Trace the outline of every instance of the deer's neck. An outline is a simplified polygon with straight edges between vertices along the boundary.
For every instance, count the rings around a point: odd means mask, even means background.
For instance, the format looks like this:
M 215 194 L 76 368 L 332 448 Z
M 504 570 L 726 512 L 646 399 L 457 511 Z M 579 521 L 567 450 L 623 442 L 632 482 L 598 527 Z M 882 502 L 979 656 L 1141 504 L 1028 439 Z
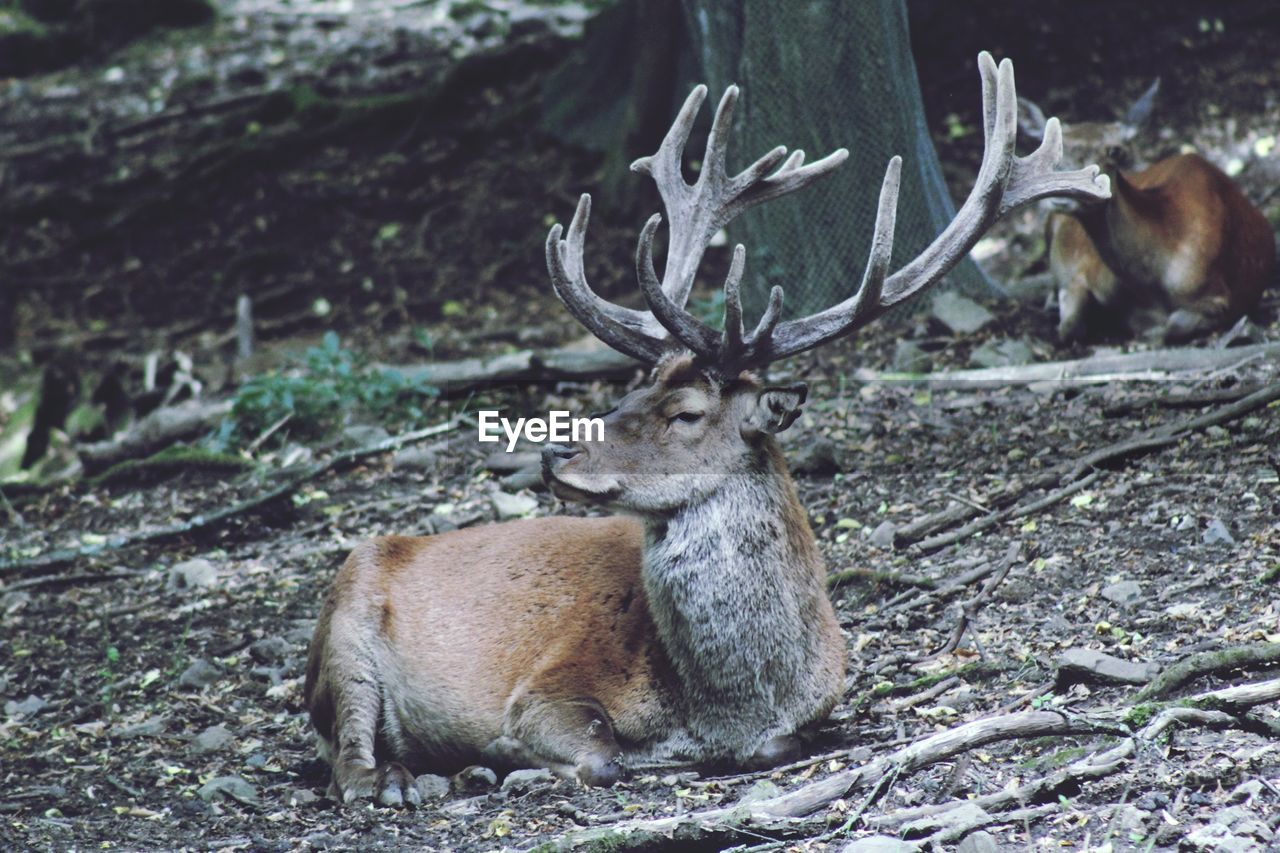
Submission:
M 780 453 L 770 444 L 763 452 L 759 469 L 731 480 L 713 496 L 666 519 L 646 521 L 643 580 L 657 631 L 674 669 L 690 730 L 700 746 L 730 757 L 743 758 L 774 734 L 787 734 L 826 714 L 843 684 L 843 644 L 825 588 L 825 569 Z

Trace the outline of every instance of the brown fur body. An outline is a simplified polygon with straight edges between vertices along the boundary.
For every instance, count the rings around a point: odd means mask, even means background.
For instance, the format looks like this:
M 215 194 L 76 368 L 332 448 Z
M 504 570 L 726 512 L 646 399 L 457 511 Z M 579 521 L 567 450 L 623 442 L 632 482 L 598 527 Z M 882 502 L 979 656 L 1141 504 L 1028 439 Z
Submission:
M 347 800 L 372 794 L 392 804 L 411 797 L 414 772 L 448 771 L 476 761 L 505 767 L 544 766 L 594 784 L 609 784 L 631 763 L 657 759 L 753 766 L 787 758 L 796 733 L 826 717 L 843 692 L 845 646 L 825 588 L 825 567 L 772 433 L 791 424 L 804 394 L 762 388 L 748 373 L 731 382 L 708 377 L 685 355 L 659 366 L 653 385 L 630 394 L 605 419 L 605 441 L 585 444 L 548 462 L 549 480 L 561 496 L 623 509 L 632 517 L 531 519 L 423 537 L 383 537 L 358 545 L 341 568 L 319 618 L 308 662 L 305 696 L 324 753 L 334 766 L 334 786 Z
M 1254 308 L 1274 274 L 1276 244 L 1269 224 L 1227 175 L 1199 155 L 1185 154 L 1163 159 L 1147 169 L 1129 174 L 1112 170 L 1112 200 L 1071 214 L 1052 214 L 1048 228 L 1051 239 L 1050 265 L 1059 287 L 1060 336 L 1067 339 L 1089 332 L 1089 312 L 1093 305 L 1111 313 L 1120 312 L 1134 332 L 1148 324 L 1152 312 L 1168 316 L 1160 336 L 1174 343 L 1228 325 Z

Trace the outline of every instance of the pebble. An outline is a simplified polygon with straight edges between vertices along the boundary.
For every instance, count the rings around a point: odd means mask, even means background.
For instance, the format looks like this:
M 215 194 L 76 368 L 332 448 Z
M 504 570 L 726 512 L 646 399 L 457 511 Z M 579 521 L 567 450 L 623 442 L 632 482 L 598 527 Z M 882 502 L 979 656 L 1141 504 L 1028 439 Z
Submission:
M 183 671 L 178 680 L 179 687 L 199 689 L 215 683 L 221 679 L 223 674 L 219 668 L 208 660 L 202 658 L 196 660 Z
M 217 582 L 217 567 L 208 559 L 197 558 L 178 563 L 168 571 L 168 589 L 172 591 L 199 589 L 210 587 Z
M 221 725 L 215 725 L 208 728 L 195 737 L 192 742 L 193 749 L 197 752 L 202 753 L 214 752 L 222 749 L 231 743 L 234 739 L 234 735 L 227 729 Z
M 1122 606 L 1132 606 L 1143 599 L 1143 589 L 1138 582 L 1131 580 L 1123 580 L 1103 588 L 1100 593 L 1103 598 L 1115 604 Z
M 249 648 L 249 654 L 257 662 L 266 664 L 280 661 L 292 651 L 292 644 L 280 636 L 271 636 L 255 641 Z
M 240 802 L 248 804 L 258 804 L 258 793 L 255 786 L 239 776 L 225 776 L 215 778 L 204 784 L 198 791 L 198 796 L 207 803 L 221 796 L 229 797 Z
M 978 830 L 967 835 L 956 847 L 956 853 L 996 853 L 1000 849 L 995 837 L 985 830 Z
M 392 466 L 395 471 L 432 471 L 436 468 L 438 461 L 438 456 L 436 452 L 427 448 L 410 446 L 401 449 L 392 456 Z
M 995 319 L 993 314 L 981 305 L 957 293 L 950 291 L 943 291 L 934 298 L 931 309 L 932 316 L 954 334 L 971 334 L 983 328 Z
M 878 547 L 887 548 L 893 547 L 897 527 L 892 521 L 884 520 L 871 533 L 869 537 L 870 543 Z
M 537 499 L 533 496 L 521 494 L 511 494 L 497 490 L 491 497 L 494 507 L 500 519 L 512 519 L 526 516 L 535 510 L 538 505 Z
M 1224 523 L 1219 519 L 1213 517 L 1209 522 L 1205 530 L 1202 535 L 1202 541 L 1209 545 L 1218 544 L 1235 545 L 1236 541 L 1233 537 Z

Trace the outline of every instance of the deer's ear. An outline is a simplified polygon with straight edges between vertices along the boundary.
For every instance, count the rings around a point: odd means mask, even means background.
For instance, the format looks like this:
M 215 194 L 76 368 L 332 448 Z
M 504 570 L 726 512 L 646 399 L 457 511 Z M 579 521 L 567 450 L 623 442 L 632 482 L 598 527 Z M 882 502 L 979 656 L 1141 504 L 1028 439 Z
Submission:
M 801 382 L 796 385 L 768 387 L 758 392 L 755 404 L 751 409 L 743 425 L 743 434 L 749 436 L 760 433 L 776 434 L 785 430 L 795 421 L 807 396 L 807 386 Z

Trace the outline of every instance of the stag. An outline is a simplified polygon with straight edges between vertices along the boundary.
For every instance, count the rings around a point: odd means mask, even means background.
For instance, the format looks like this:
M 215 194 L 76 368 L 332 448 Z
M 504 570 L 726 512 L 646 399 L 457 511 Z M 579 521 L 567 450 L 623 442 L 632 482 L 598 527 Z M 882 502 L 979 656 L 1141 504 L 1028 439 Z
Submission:
M 694 89 L 656 153 L 632 165 L 655 180 L 671 226 L 663 276 L 658 277 L 652 247 L 662 217 L 654 215 L 640 232 L 636 271 L 649 311 L 624 308 L 598 297 L 586 281 L 583 260 L 591 198 L 583 195 L 568 229 L 552 227 L 545 250 L 553 288 L 571 313 L 603 342 L 654 367 L 648 384 L 625 396 L 605 418 L 605 440 L 544 450 L 544 476 L 557 496 L 619 513 L 607 517 L 530 519 L 424 537 L 380 537 L 357 546 L 340 569 L 316 626 L 304 692 L 322 754 L 333 764 L 333 794 L 347 801 L 370 796 L 387 805 L 418 802 L 413 772 L 451 770 L 476 761 L 504 768 L 543 767 L 590 785 L 609 785 L 640 763 L 678 761 L 734 767 L 770 767 L 798 755 L 805 734 L 825 719 L 844 691 L 846 647 L 826 589 L 825 565 L 774 436 L 794 422 L 806 397 L 805 386 L 770 386 L 757 375 L 770 363 L 851 333 L 940 279 L 1004 211 L 1048 194 L 1106 195 L 1096 170 L 1056 172 L 1061 146 L 1052 126 L 1045 145 L 1025 159 L 1014 156 L 1016 106 L 1012 66 L 980 55 L 987 147 L 975 186 L 954 220 L 920 257 L 888 276 L 901 160 L 892 158 L 883 181 L 870 258 L 858 289 L 841 303 L 810 317 L 781 322 L 782 290 L 774 287 L 764 314 L 749 332 L 743 324 L 739 290 L 746 251 L 737 245 L 725 283 L 724 331 L 715 331 L 685 310 L 698 265 L 712 237 L 742 211 L 804 187 L 835 169 L 848 156 L 843 149 L 806 166 L 803 153 L 776 147 L 736 176 L 726 172 L 727 139 L 738 91 L 731 86 L 718 105 L 697 181 L 685 182 L 681 158 L 706 89 Z

